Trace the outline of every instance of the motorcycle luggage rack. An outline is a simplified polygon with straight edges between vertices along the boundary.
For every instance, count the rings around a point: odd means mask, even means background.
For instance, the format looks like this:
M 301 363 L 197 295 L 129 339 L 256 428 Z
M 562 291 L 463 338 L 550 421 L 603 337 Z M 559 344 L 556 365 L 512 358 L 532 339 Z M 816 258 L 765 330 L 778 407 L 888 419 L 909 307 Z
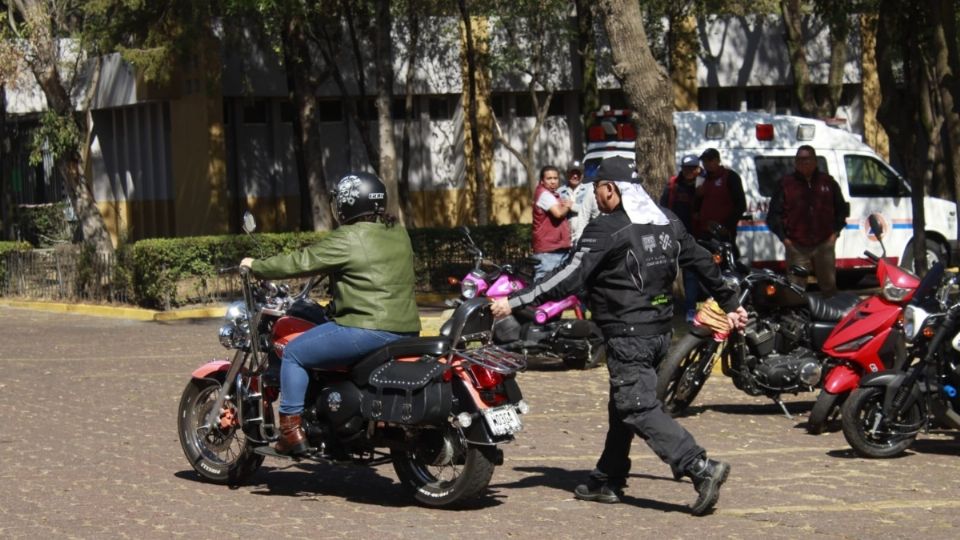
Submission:
M 508 351 L 495 345 L 487 345 L 477 348 L 460 351 L 456 351 L 456 355 L 469 363 L 473 363 L 495 372 L 502 374 L 508 374 L 519 371 L 524 371 L 528 365 L 524 356 Z

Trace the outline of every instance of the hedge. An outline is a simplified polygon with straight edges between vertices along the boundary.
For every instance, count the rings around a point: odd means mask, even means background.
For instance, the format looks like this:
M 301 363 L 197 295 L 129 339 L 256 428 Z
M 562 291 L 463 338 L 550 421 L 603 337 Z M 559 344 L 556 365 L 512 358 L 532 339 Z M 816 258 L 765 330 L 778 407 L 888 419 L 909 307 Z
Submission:
M 114 287 L 128 292 L 122 295 L 142 307 L 167 309 L 191 303 L 207 301 L 224 292 L 219 281 L 217 269 L 234 266 L 244 257 L 261 258 L 298 249 L 319 241 L 327 232 L 302 233 L 263 233 L 253 235 L 256 240 L 246 235 L 230 235 L 141 240 L 131 245 L 123 245 L 117 251 L 112 279 Z M 460 229 L 420 228 L 408 230 L 415 255 L 416 288 L 418 292 L 453 292 L 446 279 L 451 276 L 461 278 L 473 265 L 472 257 L 465 248 Z M 482 249 L 486 258 L 497 263 L 519 264 L 525 260 L 530 250 L 530 224 L 475 227 L 471 229 L 472 238 Z M 28 244 L 0 243 L 0 255 L 6 250 L 30 248 Z M 0 279 L 4 267 L 0 260 Z

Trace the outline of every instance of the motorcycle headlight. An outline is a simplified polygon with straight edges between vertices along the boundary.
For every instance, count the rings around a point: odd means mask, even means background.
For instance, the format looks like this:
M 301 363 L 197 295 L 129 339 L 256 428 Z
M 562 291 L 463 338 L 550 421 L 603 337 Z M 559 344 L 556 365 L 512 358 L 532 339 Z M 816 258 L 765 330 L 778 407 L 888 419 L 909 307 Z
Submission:
M 473 299 L 477 294 L 477 283 L 470 281 L 462 281 L 461 284 L 461 293 L 464 298 L 469 299 Z
M 224 319 L 229 322 L 238 323 L 242 321 L 247 321 L 249 318 L 249 314 L 244 301 L 238 301 L 228 305 Z
M 925 321 L 929 315 L 926 311 L 916 306 L 908 305 L 904 311 L 904 328 L 905 336 L 908 341 L 913 341 L 923 327 Z
M 885 277 L 882 289 L 882 295 L 888 300 L 895 302 L 900 302 L 914 289 L 908 288 L 904 288 L 898 287 L 890 280 L 889 276 Z

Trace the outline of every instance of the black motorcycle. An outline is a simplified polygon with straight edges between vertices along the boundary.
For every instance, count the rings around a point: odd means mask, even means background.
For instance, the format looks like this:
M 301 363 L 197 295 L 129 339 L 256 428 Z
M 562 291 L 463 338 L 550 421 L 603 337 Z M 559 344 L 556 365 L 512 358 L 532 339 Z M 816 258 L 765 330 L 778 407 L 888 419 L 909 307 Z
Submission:
M 780 398 L 781 394 L 811 391 L 821 382 L 824 358 L 818 351 L 836 324 L 860 299 L 854 295 L 843 292 L 825 300 L 821 295 L 807 293 L 784 276 L 767 269 L 750 269 L 736 260 L 729 236 L 721 226 L 711 228 L 712 238 L 700 243 L 713 253 L 727 286 L 740 291 L 740 304 L 747 310 L 749 317 L 745 329 L 720 336 L 704 327 L 692 325 L 690 332 L 675 344 L 658 368 L 657 396 L 671 415 L 679 415 L 689 407 L 701 390 L 719 359 L 723 375 L 730 377 L 737 388 L 750 395 L 764 395 L 776 402 L 787 416 L 792 417 Z M 794 266 L 789 271 L 805 278 L 810 273 L 802 267 Z
M 904 332 L 911 346 L 910 360 L 900 370 L 889 370 L 865 376 L 842 407 L 842 426 L 844 437 L 858 455 L 870 458 L 887 458 L 901 454 L 912 445 L 919 433 L 928 429 L 932 421 L 951 429 L 960 429 L 960 312 L 960 302 L 951 303 L 948 299 L 958 283 L 958 276 L 944 273 L 942 265 L 937 263 L 930 269 L 918 288 L 916 298 L 904 310 Z

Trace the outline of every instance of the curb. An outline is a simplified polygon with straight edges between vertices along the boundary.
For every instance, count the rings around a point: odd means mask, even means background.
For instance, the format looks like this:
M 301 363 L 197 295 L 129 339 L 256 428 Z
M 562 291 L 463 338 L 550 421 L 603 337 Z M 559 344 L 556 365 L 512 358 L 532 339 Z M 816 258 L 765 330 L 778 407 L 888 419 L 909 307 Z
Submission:
M 72 304 L 52 302 L 10 300 L 0 299 L 0 307 L 28 309 L 32 310 L 56 313 L 71 313 L 92 316 L 142 321 L 167 322 L 182 320 L 218 318 L 223 317 L 226 311 L 226 306 L 216 306 L 169 311 L 161 311 L 136 308 L 87 304 Z M 422 334 L 428 336 L 437 335 L 443 320 L 441 316 L 421 316 Z

